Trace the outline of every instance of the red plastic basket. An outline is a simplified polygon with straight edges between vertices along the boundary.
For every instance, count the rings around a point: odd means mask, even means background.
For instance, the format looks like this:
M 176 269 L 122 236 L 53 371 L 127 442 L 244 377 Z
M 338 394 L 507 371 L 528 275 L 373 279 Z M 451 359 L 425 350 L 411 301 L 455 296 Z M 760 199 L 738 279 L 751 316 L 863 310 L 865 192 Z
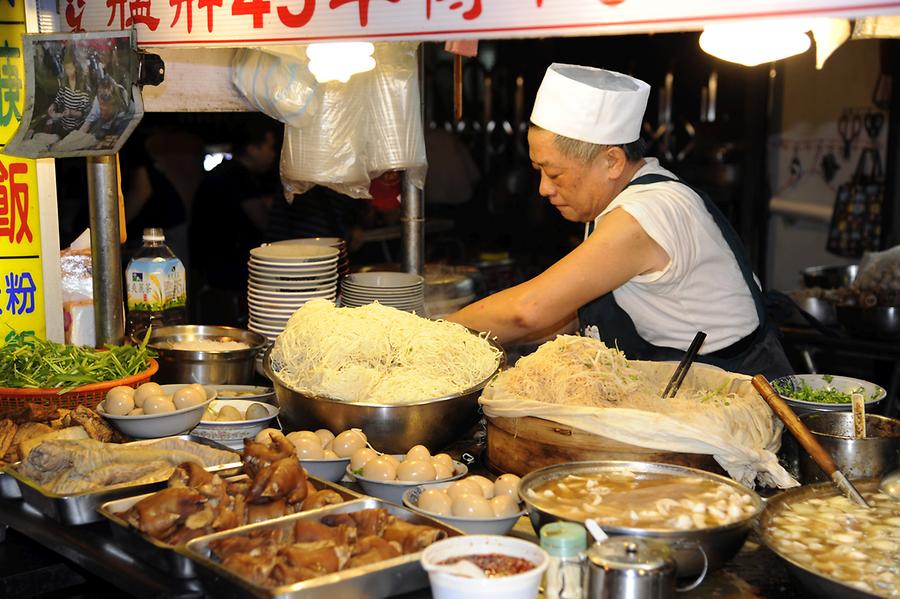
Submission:
M 125 386 L 136 387 L 148 381 L 157 372 L 159 365 L 155 359 L 150 358 L 148 367 L 143 371 L 133 376 L 106 382 L 84 385 L 62 394 L 59 393 L 59 389 L 50 388 L 36 389 L 8 388 L 0 388 L 0 409 L 12 409 L 25 406 L 30 403 L 50 406 L 56 408 L 74 410 L 79 404 L 94 409 L 105 397 L 107 391 L 117 386 Z

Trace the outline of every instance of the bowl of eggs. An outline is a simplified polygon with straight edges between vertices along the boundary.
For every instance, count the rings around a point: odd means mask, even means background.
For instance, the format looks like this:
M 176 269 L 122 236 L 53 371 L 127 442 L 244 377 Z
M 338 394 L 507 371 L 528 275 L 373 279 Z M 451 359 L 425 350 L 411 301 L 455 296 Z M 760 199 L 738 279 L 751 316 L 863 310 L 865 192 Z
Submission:
M 267 427 L 278 414 L 279 408 L 273 405 L 252 400 L 222 399 L 218 398 L 208 404 L 202 414 L 200 422 L 190 433 L 216 441 L 230 448 L 239 450 L 243 448 L 243 439 L 247 437 L 254 437 L 261 431 Z
M 149 381 L 134 389 L 124 386 L 115 387 L 107 392 L 106 396 L 97 408 L 98 413 L 109 421 L 123 434 L 135 438 L 156 438 L 180 434 L 190 430 L 199 423 L 205 408 L 217 396 L 214 390 L 198 384 L 180 384 L 160 385 Z
M 316 477 L 333 482 L 338 482 L 344 475 L 351 460 L 351 455 L 355 452 L 366 447 L 367 439 L 364 433 L 358 429 L 345 430 L 336 435 L 326 429 L 319 429 L 315 431 L 297 431 L 289 433 L 285 436 L 294 446 L 301 463 L 308 473 Z
M 404 505 L 414 511 L 442 521 L 469 534 L 486 534 L 503 535 L 509 533 L 525 511 L 518 498 L 519 477 L 512 474 L 504 474 L 493 482 L 483 476 L 475 475 L 451 482 L 411 488 L 404 492 L 402 498 Z
M 357 449 L 351 456 L 350 464 L 346 468 L 347 474 L 355 478 L 365 493 L 401 505 L 404 492 L 416 486 L 423 486 L 456 480 L 466 475 L 469 471 L 466 465 L 453 459 L 445 453 L 432 456 L 427 448 L 421 445 L 416 445 L 405 454 L 381 454 L 368 447 Z

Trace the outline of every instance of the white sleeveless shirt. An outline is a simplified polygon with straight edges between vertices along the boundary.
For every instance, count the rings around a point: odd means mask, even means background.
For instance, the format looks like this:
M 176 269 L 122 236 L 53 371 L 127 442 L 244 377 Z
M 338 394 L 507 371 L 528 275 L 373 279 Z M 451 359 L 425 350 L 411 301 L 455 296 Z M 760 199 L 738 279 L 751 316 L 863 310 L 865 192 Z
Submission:
M 634 217 L 647 234 L 666 251 L 670 259 L 665 269 L 635 277 L 613 292 L 616 302 L 631 317 L 640 336 L 654 345 L 686 350 L 697 332 L 704 331 L 708 335 L 699 353 L 705 354 L 727 347 L 751 333 L 759 324 L 754 302 L 735 258 L 718 227 L 699 196 L 685 185 L 672 182 L 663 182 L 629 187 L 619 194 L 597 218 L 596 223 L 611 211 L 620 207 Z M 673 174 L 660 166 L 658 160 L 647 157 L 646 163 L 634 176 L 632 180 L 647 174 L 656 174 L 676 178 Z

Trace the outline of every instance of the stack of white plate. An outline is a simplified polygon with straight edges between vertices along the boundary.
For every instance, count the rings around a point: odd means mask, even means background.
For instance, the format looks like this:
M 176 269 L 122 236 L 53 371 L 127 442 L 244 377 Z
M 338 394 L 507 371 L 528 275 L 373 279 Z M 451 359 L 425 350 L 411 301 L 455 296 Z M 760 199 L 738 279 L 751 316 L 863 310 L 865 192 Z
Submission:
M 271 243 L 270 245 L 311 245 L 326 246 L 338 249 L 339 253 L 337 267 L 338 275 L 343 276 L 349 274 L 349 261 L 346 241 L 338 237 L 317 237 L 313 238 L 306 238 L 290 239 Z
M 406 273 L 388 272 L 368 272 L 351 274 L 343 279 L 341 285 L 341 305 L 351 307 L 357 307 L 377 301 L 384 305 L 407 311 L 414 311 L 419 315 L 424 315 L 424 279 L 420 276 Z
M 335 301 L 338 282 L 337 268 L 340 250 L 328 246 L 304 244 L 289 244 L 285 245 L 264 245 L 250 251 L 248 289 L 249 329 L 264 335 L 271 343 L 284 328 L 291 315 L 300 307 L 312 299 L 323 299 Z

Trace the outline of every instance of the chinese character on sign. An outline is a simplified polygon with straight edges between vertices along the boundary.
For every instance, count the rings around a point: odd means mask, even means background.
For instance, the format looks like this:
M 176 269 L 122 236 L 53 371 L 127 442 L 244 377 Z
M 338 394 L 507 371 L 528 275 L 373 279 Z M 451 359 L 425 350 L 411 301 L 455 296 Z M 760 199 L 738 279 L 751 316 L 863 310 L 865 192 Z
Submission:
M 330 0 L 329 7 L 333 10 L 349 3 L 356 2 L 358 3 L 359 17 L 360 26 L 366 27 L 368 23 L 369 4 L 370 0 Z M 395 3 L 399 2 L 399 0 L 387 0 L 390 2 Z M 480 0 L 475 1 L 480 3 Z
M 7 126 L 14 118 L 17 123 L 22 119 L 17 105 L 22 87 L 22 81 L 19 75 L 18 66 L 10 61 L 21 56 L 20 48 L 8 46 L 8 41 L 4 41 L 4 45 L 0 49 L 0 97 L 0 126 Z
M 0 162 L 0 238 L 6 237 L 10 243 L 21 243 L 24 238 L 29 242 L 33 241 L 33 236 L 28 223 L 28 189 L 27 184 L 16 180 L 17 176 L 24 175 L 28 173 L 28 164 L 21 162 L 10 163 L 8 171 L 3 162 Z
M 473 20 L 478 18 L 482 12 L 482 4 L 481 0 L 471 0 L 472 4 L 462 15 L 465 20 Z M 449 10 L 459 10 L 465 6 L 464 2 L 459 0 L 452 0 L 449 5 Z M 433 1 L 439 3 L 445 0 L 427 0 L 426 11 L 426 18 L 430 19 Z M 541 6 L 542 0 L 538 0 L 538 6 Z
M 81 24 L 85 5 L 87 0 L 66 0 L 66 4 L 65 15 L 66 23 L 72 32 L 83 32 L 84 30 Z
M 27 272 L 21 274 L 7 273 L 5 277 L 7 299 L 6 310 L 13 314 L 19 315 L 33 313 L 35 309 L 35 297 L 36 287 L 31 273 Z
M 313 16 L 315 9 L 315 0 L 304 0 L 303 5 L 303 9 L 298 13 L 293 13 L 285 6 L 279 6 L 277 12 L 280 20 L 285 27 L 297 28 L 302 27 L 309 23 Z
M 185 5 L 187 33 L 191 33 L 192 29 L 193 13 L 193 8 L 194 0 L 169 0 L 170 6 L 176 7 L 176 11 L 172 23 L 169 27 L 174 27 L 178 22 L 181 16 L 182 6 Z M 210 33 L 213 31 L 213 7 L 222 7 L 222 0 L 197 0 L 197 6 L 198 10 L 206 9 L 207 28 Z
M 107 27 L 111 26 L 118 16 L 120 29 L 125 29 L 134 25 L 141 24 L 146 25 L 151 31 L 155 31 L 159 24 L 159 19 L 151 16 L 151 4 L 152 0 L 106 0 L 106 5 L 110 10 L 110 17 L 107 24 Z

